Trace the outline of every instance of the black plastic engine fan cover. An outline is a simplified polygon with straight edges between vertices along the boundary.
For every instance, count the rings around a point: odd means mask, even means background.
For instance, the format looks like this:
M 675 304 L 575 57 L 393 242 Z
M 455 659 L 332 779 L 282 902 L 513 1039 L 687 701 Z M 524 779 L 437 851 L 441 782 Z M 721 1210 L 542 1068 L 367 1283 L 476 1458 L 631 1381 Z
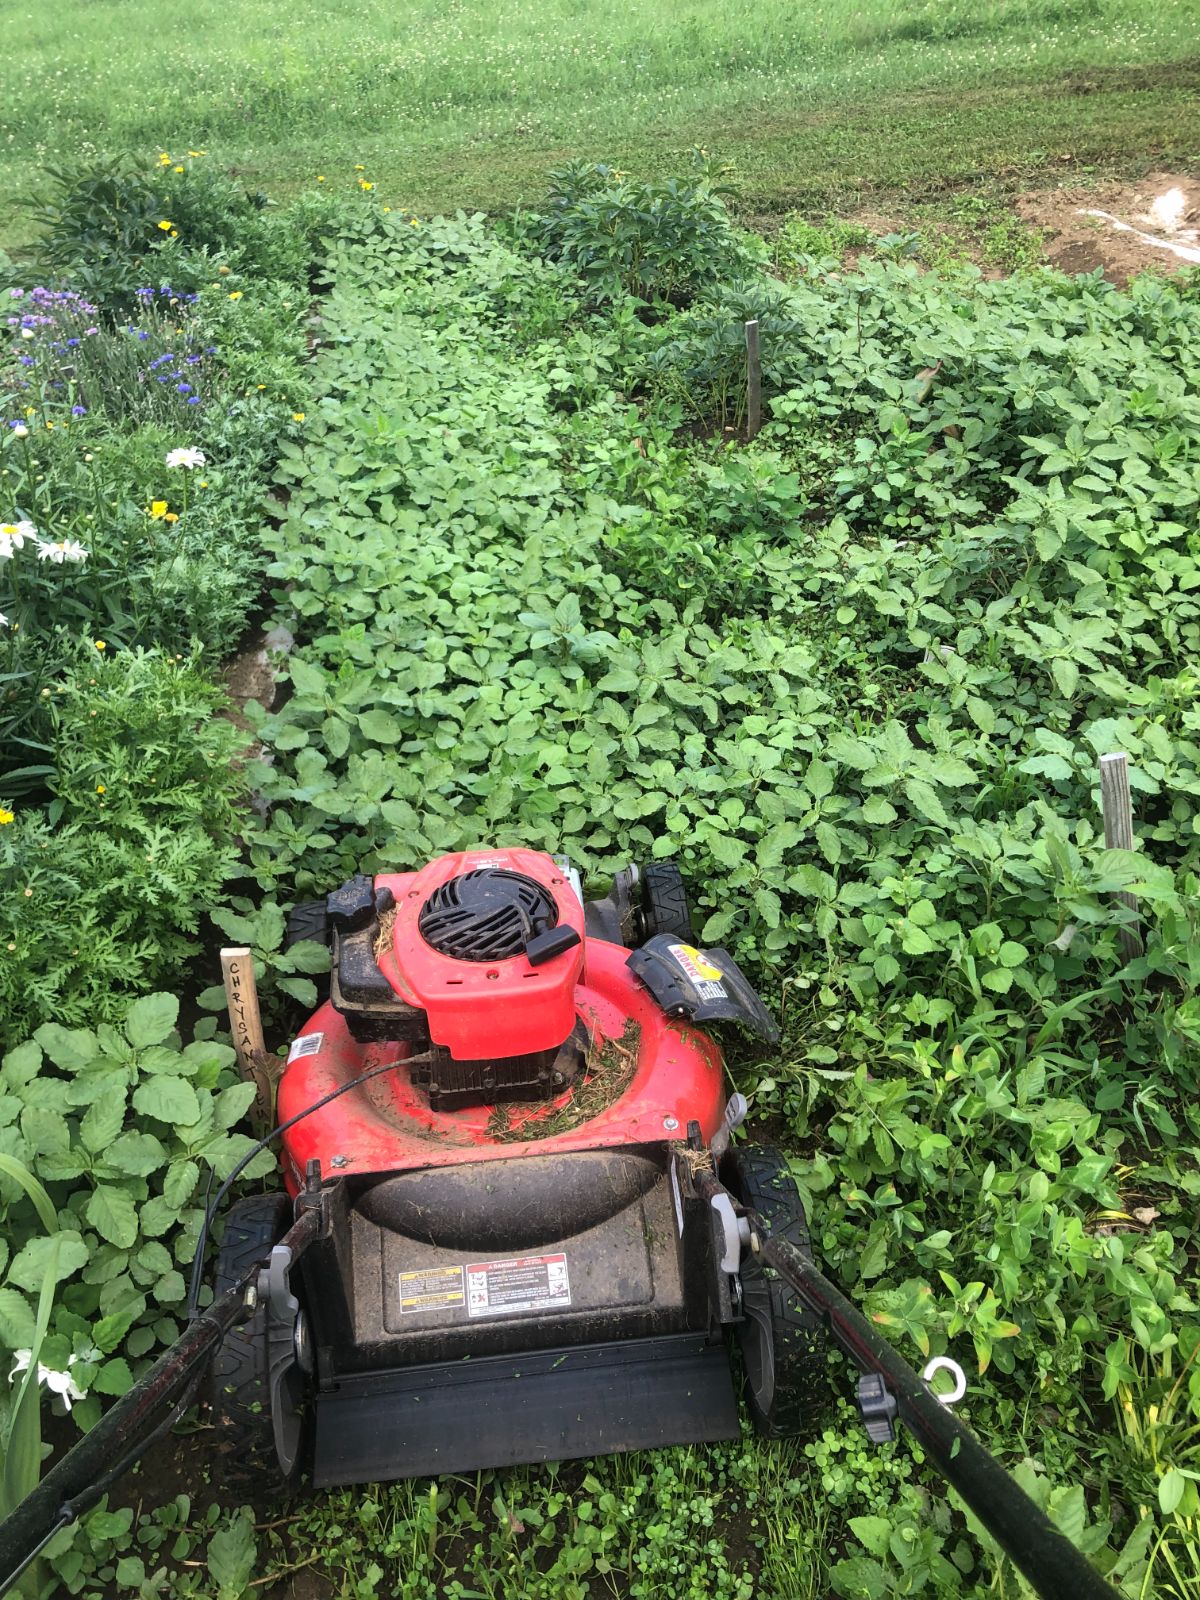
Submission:
M 501 868 L 479 868 L 451 879 L 434 890 L 420 911 L 418 922 L 419 933 L 434 950 L 453 959 L 475 962 L 502 960 L 522 954 L 532 938 L 558 925 L 558 907 L 548 889 L 528 876 Z

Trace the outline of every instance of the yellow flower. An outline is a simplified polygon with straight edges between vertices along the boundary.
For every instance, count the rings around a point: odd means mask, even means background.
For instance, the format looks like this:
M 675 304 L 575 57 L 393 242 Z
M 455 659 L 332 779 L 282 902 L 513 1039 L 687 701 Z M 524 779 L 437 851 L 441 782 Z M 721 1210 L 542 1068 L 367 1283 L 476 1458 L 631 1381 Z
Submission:
M 192 150 L 188 149 L 187 153 L 189 157 L 201 157 L 207 153 L 202 150 Z
M 96 784 L 96 793 L 102 795 L 106 792 L 105 786 L 101 783 Z
M 176 174 L 183 173 L 185 169 L 182 165 L 176 165 L 173 170 Z
M 302 412 L 294 412 L 292 415 L 292 420 L 296 422 L 303 422 L 306 418 L 306 414 Z
M 167 512 L 165 515 L 164 520 L 172 524 L 179 520 L 178 514 L 171 512 Z
M 355 166 L 354 170 L 360 172 L 365 170 L 365 168 L 361 163 Z
M 375 186 L 373 182 L 369 182 L 364 180 L 360 180 L 360 188 L 365 191 L 369 191 L 373 190 Z
M 326 181 L 324 175 L 317 175 L 316 182 L 322 183 Z
M 166 516 L 168 509 L 169 502 L 162 500 L 156 500 L 152 502 L 150 509 L 150 514 L 153 518 L 162 519 Z
M 171 164 L 171 159 L 168 153 L 164 152 L 161 152 L 158 159 L 160 165 L 166 166 Z
M 266 385 L 260 382 L 256 387 L 259 392 L 265 389 Z
M 0 826 L 11 824 L 15 819 L 15 813 L 5 808 L 0 808 Z
M 382 208 L 385 215 L 391 212 L 391 207 L 386 206 Z
M 157 225 L 160 230 L 168 232 L 172 230 L 175 225 L 170 220 L 162 219 Z
M 419 226 L 419 218 L 413 217 L 409 219 L 410 221 L 410 225 L 415 226 Z
M 103 651 L 107 648 L 105 640 L 95 640 L 94 643 L 95 648 L 99 651 Z
M 208 482 L 205 480 L 200 480 L 198 487 L 202 489 L 208 487 Z
M 231 291 L 228 298 L 235 301 L 242 298 L 243 291 Z
M 222 265 L 217 268 L 219 275 L 228 275 L 230 272 L 230 267 L 226 265 Z

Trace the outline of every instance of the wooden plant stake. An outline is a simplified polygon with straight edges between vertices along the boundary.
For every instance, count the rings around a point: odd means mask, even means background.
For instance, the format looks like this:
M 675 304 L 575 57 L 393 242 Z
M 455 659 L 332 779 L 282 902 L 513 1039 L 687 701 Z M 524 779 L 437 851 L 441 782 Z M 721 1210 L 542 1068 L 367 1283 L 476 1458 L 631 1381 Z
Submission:
M 274 1104 L 276 1080 L 281 1064 L 266 1053 L 251 950 L 245 947 L 221 948 L 220 957 L 232 1038 L 240 1071 L 244 1079 L 255 1086 L 255 1098 L 250 1108 L 251 1121 L 260 1137 L 268 1132 L 274 1124 Z
M 761 427 L 761 387 L 762 381 L 759 342 L 759 325 L 756 319 L 745 322 L 745 334 L 747 353 L 747 415 L 746 436 L 748 441 L 754 439 Z
M 1106 848 L 1130 851 L 1134 849 L 1132 806 L 1128 775 L 1128 761 L 1125 753 L 1115 752 L 1099 756 L 1102 811 Z M 1117 934 L 1126 961 L 1143 954 L 1142 941 L 1132 926 L 1123 926 Z M 1137 896 L 1127 891 L 1119 891 L 1114 897 L 1136 915 L 1138 910 Z

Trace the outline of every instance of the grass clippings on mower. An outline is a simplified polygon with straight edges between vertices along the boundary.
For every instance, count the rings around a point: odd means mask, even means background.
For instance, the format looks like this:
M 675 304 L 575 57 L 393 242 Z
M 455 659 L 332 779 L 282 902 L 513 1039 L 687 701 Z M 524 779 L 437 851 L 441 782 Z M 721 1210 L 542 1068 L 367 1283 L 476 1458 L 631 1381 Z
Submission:
M 373 948 L 373 953 L 376 963 L 380 962 L 381 957 L 392 948 L 393 933 L 398 910 L 394 907 L 383 913 L 379 922 L 379 930 Z
M 631 1082 L 637 1065 L 641 1031 L 636 1021 L 629 1019 L 619 1040 L 593 1036 L 582 1076 L 568 1092 L 562 1104 L 553 1106 L 545 1115 L 539 1114 L 543 1102 L 525 1102 L 496 1106 L 487 1124 L 488 1136 L 500 1142 L 522 1142 L 547 1139 L 572 1130 L 602 1113 L 623 1094 Z

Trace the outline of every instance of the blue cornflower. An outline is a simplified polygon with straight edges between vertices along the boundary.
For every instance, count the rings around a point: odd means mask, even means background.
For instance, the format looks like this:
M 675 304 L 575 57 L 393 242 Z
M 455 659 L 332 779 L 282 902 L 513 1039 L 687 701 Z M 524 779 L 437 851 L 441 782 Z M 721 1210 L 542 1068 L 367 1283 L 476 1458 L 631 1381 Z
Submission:
M 138 334 L 139 341 L 146 341 L 149 336 L 148 332 L 142 329 Z
M 185 382 L 181 382 L 176 385 L 177 392 L 181 394 L 188 394 L 192 392 L 192 386 Z
M 76 405 L 72 407 L 72 415 L 78 417 L 87 415 L 86 408 L 81 405 Z
M 20 359 L 21 364 L 26 367 L 32 367 L 35 363 L 34 358 L 25 356 L 21 356 Z
M 191 354 L 186 357 L 186 364 L 193 365 L 200 363 L 202 360 L 202 356 L 195 354 Z
M 188 397 L 187 402 L 188 405 L 196 405 L 200 403 L 200 396 L 193 394 Z
M 79 338 L 75 337 L 67 339 L 66 344 L 68 348 L 73 348 L 78 346 L 80 342 Z

